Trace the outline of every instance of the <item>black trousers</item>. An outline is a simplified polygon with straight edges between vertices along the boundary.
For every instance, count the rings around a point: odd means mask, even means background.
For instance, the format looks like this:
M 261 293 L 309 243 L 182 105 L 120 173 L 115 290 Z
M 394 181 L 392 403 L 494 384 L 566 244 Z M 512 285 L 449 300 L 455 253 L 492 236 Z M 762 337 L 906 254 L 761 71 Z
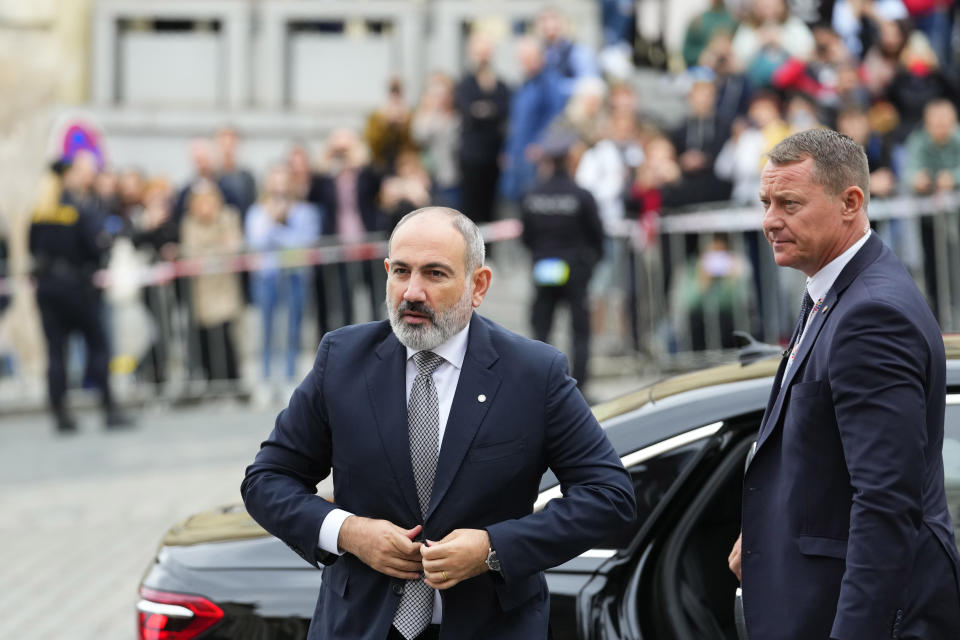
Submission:
M 219 379 L 234 380 L 239 379 L 239 374 L 235 349 L 232 337 L 232 325 L 229 321 L 221 324 L 207 327 L 198 327 L 198 334 L 200 346 L 202 367 L 208 380 L 215 380 Z
M 113 401 L 108 382 L 109 350 L 107 338 L 101 319 L 101 302 L 99 294 L 91 285 L 71 279 L 63 279 L 56 277 L 42 277 L 37 282 L 37 301 L 47 344 L 48 358 L 47 380 L 50 403 L 54 411 L 62 411 L 67 387 L 66 370 L 67 349 L 69 336 L 78 331 L 84 339 L 87 355 L 86 376 L 100 391 L 104 408 L 111 408 Z
M 461 159 L 461 205 L 464 214 L 478 224 L 492 221 L 494 217 L 494 210 L 497 194 L 497 186 L 500 174 L 499 166 L 495 160 L 488 163 L 482 163 L 468 162 Z
M 536 286 L 531 316 L 534 338 L 545 343 L 549 336 L 555 311 L 558 303 L 564 302 L 568 305 L 571 317 L 573 350 L 572 375 L 577 381 L 578 387 L 583 388 L 588 376 L 588 369 L 590 334 L 590 315 L 588 301 L 588 286 L 592 271 L 589 266 L 570 264 L 570 274 L 567 284 L 560 286 Z

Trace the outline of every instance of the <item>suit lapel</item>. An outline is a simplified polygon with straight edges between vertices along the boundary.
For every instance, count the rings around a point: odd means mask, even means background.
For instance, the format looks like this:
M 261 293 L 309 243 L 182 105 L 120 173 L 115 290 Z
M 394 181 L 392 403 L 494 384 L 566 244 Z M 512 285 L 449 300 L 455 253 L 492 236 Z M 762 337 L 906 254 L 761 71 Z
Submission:
M 762 422 L 757 444 L 758 450 L 777 426 L 779 422 L 788 389 L 810 353 L 828 315 L 835 307 L 844 291 L 868 265 L 875 261 L 883 248 L 883 242 L 871 231 L 870 237 L 864 245 L 845 266 L 810 321 L 802 340 L 794 362 L 784 377 L 786 357 L 782 363 L 777 377 L 783 379 L 778 389 L 775 385 L 771 392 L 772 397 Z
M 483 419 L 496 396 L 502 379 L 489 369 L 499 357 L 492 344 L 488 328 L 479 316 L 474 314 L 471 324 L 468 344 L 440 450 L 434 483 L 426 518 L 429 519 L 447 493 Z
M 837 297 L 836 293 L 831 290 L 811 318 L 799 346 L 799 348 L 793 363 L 783 376 L 779 389 L 773 389 L 776 394 L 774 402 L 763 422 L 763 428 L 760 434 L 757 447 L 761 446 L 778 423 L 787 392 L 797 373 L 801 369 L 815 342 L 824 324 L 826 316 L 833 307 Z M 783 368 L 785 368 L 787 358 L 784 358 Z
M 391 331 L 376 350 L 375 355 L 365 373 L 369 396 L 374 412 L 380 437 L 387 460 L 406 503 L 414 522 L 420 522 L 421 516 L 412 467 L 407 420 L 405 369 L 406 365 L 406 350 Z

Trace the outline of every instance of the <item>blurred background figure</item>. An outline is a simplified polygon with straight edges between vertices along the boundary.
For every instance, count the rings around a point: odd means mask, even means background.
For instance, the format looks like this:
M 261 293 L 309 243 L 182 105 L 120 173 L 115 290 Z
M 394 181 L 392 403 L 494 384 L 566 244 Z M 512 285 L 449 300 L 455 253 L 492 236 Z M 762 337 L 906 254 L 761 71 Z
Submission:
M 957 124 L 957 112 L 953 103 L 943 98 L 931 102 L 925 107 L 922 127 L 911 133 L 906 142 L 906 155 L 904 171 L 904 182 L 913 193 L 923 195 L 946 193 L 955 190 L 960 183 L 960 131 Z M 938 232 L 933 218 L 926 216 L 921 219 L 921 240 L 925 255 L 929 257 L 924 264 L 925 291 L 938 318 L 942 315 L 940 306 L 942 277 L 938 275 L 936 255 L 943 252 L 936 248 L 942 238 L 937 237 Z
M 902 0 L 916 28 L 925 35 L 937 57 L 939 66 L 947 71 L 951 71 L 953 67 L 951 39 L 953 35 L 953 0 Z
M 239 275 L 231 272 L 199 274 L 190 280 L 190 301 L 200 349 L 200 363 L 207 381 L 226 381 L 234 391 L 238 391 L 239 367 L 233 336 L 234 324 L 242 311 L 244 304 Z M 180 226 L 181 253 L 186 258 L 230 255 L 239 252 L 244 245 L 239 213 L 225 204 L 222 194 L 213 180 L 198 180 L 190 189 L 186 202 L 186 213 Z
M 383 179 L 380 194 L 380 204 L 388 231 L 392 230 L 404 215 L 431 203 L 432 180 L 421 160 L 420 154 L 415 149 L 407 149 L 398 155 L 394 172 Z
M 936 54 L 926 37 L 918 31 L 914 31 L 910 35 L 900 53 L 897 67 L 893 77 L 886 90 L 886 96 L 895 108 L 899 118 L 899 124 L 893 135 L 898 144 L 903 143 L 908 135 L 920 126 L 924 118 L 924 111 L 927 104 L 939 98 L 945 98 L 957 105 L 958 100 L 957 79 L 953 73 L 947 73 L 941 68 Z
M 718 177 L 732 182 L 731 199 L 738 204 L 753 204 L 759 192 L 760 178 L 765 153 L 789 134 L 789 125 L 781 116 L 779 99 L 775 94 L 768 92 L 757 92 L 752 98 L 746 119 L 739 119 L 733 123 L 730 136 L 718 155 L 715 164 L 715 171 Z
M 723 0 L 710 0 L 710 6 L 705 10 L 694 17 L 689 23 L 685 31 L 682 52 L 684 62 L 688 68 L 700 65 L 701 56 L 716 33 L 721 31 L 732 36 L 738 25 L 737 20 L 730 12 Z
M 510 103 L 510 93 L 503 81 L 498 78 L 492 66 L 493 41 L 487 34 L 477 31 L 471 35 L 468 45 L 468 51 L 471 67 L 463 76 L 456 88 L 456 106 L 461 118 L 460 136 L 458 154 L 461 183 L 461 210 L 476 223 L 491 222 L 494 218 L 497 189 L 500 173 L 500 157 L 506 133 Z
M 936 99 L 925 106 L 923 117 L 923 126 L 914 131 L 907 139 L 905 172 L 906 182 L 915 193 L 924 194 L 952 191 L 960 182 L 960 131 L 958 131 L 956 109 L 953 103 L 944 99 Z
M 863 58 L 867 51 L 879 38 L 882 25 L 907 18 L 908 12 L 902 0 L 835 0 L 830 24 L 843 40 L 845 45 L 852 55 L 858 59 Z
M 285 165 L 276 165 L 268 171 L 261 200 L 250 207 L 245 225 L 245 235 L 248 248 L 260 252 L 277 252 L 282 250 L 314 246 L 320 235 L 320 215 L 317 207 L 295 197 L 292 189 L 290 169 Z M 273 356 L 275 312 L 285 305 L 287 313 L 287 323 L 284 377 L 289 384 L 296 374 L 296 361 L 301 345 L 301 323 L 309 273 L 306 267 L 282 268 L 282 255 L 266 256 L 251 276 L 252 298 L 260 309 L 262 324 L 262 376 L 265 381 L 271 381 L 271 363 Z
M 714 234 L 702 252 L 691 260 L 675 280 L 671 295 L 675 338 L 678 342 L 688 344 L 693 351 L 702 351 L 709 347 L 733 348 L 737 345 L 733 335 L 735 329 L 750 331 L 750 326 L 737 326 L 736 317 L 745 320 L 752 316 L 748 306 L 750 302 L 750 269 L 743 257 L 730 250 L 728 237 L 724 234 Z
M 91 194 L 97 171 L 97 161 L 90 152 L 81 150 L 72 157 L 58 162 L 42 183 L 29 230 L 29 249 L 33 259 L 33 273 L 36 283 L 36 298 L 46 339 L 48 360 L 47 381 L 50 406 L 58 433 L 64 434 L 76 431 L 77 425 L 66 404 L 68 339 L 74 332 L 81 333 L 86 349 L 86 378 L 99 390 L 106 428 L 130 427 L 132 423 L 115 405 L 109 379 L 109 345 L 102 321 L 102 292 L 93 285 L 93 274 L 103 263 L 110 242 L 101 225 L 101 215 L 91 207 Z
M 250 170 L 238 164 L 238 150 L 241 138 L 235 128 L 224 126 L 217 130 L 214 138 L 219 157 L 219 164 L 217 170 L 217 184 L 223 195 L 225 203 L 231 206 L 244 218 L 247 212 L 256 200 L 257 194 L 256 182 Z
M 120 172 L 118 188 L 119 194 L 121 215 L 124 219 L 128 230 L 132 230 L 133 220 L 142 210 L 144 203 L 143 199 L 146 179 L 143 171 L 138 168 L 129 167 Z
M 515 203 L 536 183 L 536 165 L 537 153 L 536 144 L 554 117 L 562 111 L 566 102 L 566 97 L 560 89 L 560 82 L 555 71 L 545 66 L 543 50 L 539 42 L 531 37 L 523 37 L 516 43 L 516 54 L 522 70 L 524 79 L 511 98 L 510 119 L 505 147 L 504 170 L 501 180 L 501 190 L 505 197 Z
M 732 41 L 732 53 L 742 63 L 753 86 L 758 87 L 769 86 L 774 71 L 791 57 L 806 61 L 812 53 L 815 45 L 814 39 L 809 27 L 800 18 L 790 14 L 785 0 L 753 0 L 749 13 L 736 31 Z
M 456 109 L 453 80 L 444 73 L 433 73 L 429 77 L 419 106 L 413 116 L 411 128 L 413 140 L 421 150 L 423 163 L 429 175 L 431 186 L 430 200 L 434 205 L 459 208 L 461 197 L 460 183 L 461 179 L 458 160 L 460 138 L 461 118 Z
M 863 146 L 866 152 L 870 171 L 870 197 L 875 198 L 884 198 L 893 194 L 897 185 L 897 179 L 892 166 L 892 149 L 889 141 L 879 134 L 871 129 L 870 122 L 867 112 L 857 107 L 851 107 L 842 111 L 837 115 L 836 130 L 852 139 Z
M 541 161 L 544 178 L 524 196 L 521 202 L 521 215 L 524 225 L 522 241 L 532 254 L 535 295 L 531 311 L 532 336 L 546 343 L 549 338 L 556 309 L 559 303 L 566 303 L 570 311 L 573 347 L 572 374 L 581 390 L 587 382 L 591 332 L 588 299 L 588 287 L 593 270 L 603 251 L 603 229 L 594 199 L 590 193 L 576 184 L 570 174 L 568 163 L 571 148 L 578 142 L 569 132 L 558 131 L 543 141 Z
M 587 47 L 572 40 L 569 36 L 566 16 L 555 7 L 548 6 L 538 14 L 536 22 L 536 32 L 541 41 L 543 53 L 543 65 L 556 76 L 559 91 L 564 100 L 571 98 L 579 80 L 589 77 L 599 77 L 600 73 L 594 53 Z
M 717 156 L 730 135 L 730 124 L 721 119 L 716 109 L 717 95 L 713 72 L 704 68 L 693 75 L 692 83 L 687 98 L 687 110 L 685 118 L 671 133 L 670 137 L 675 149 L 682 174 L 677 188 L 673 189 L 665 204 L 671 206 L 708 202 L 715 202 L 730 199 L 731 183 L 717 176 L 714 170 L 714 164 Z
M 324 151 L 318 167 L 320 177 L 310 201 L 319 206 L 322 215 L 321 232 L 332 240 L 347 245 L 361 242 L 366 234 L 382 230 L 387 226 L 378 201 L 384 175 L 370 164 L 368 151 L 355 131 L 346 127 L 332 132 L 327 139 Z M 382 266 L 375 270 L 372 260 L 352 264 L 342 263 L 326 266 L 315 271 L 315 279 L 319 338 L 328 330 L 354 322 L 353 290 L 356 283 L 363 282 L 367 289 L 371 318 L 381 317 L 382 289 L 377 286 L 379 274 L 383 272 Z M 329 283 L 336 283 L 338 298 L 335 303 L 328 291 Z M 340 324 L 332 324 L 330 311 L 340 309 Z
M 390 78 L 387 90 L 387 94 L 383 103 L 368 116 L 364 131 L 364 138 L 372 154 L 372 164 L 378 170 L 384 172 L 393 172 L 398 154 L 404 149 L 414 146 L 411 134 L 411 113 L 405 101 L 403 82 L 399 77 Z
M 148 265 L 179 258 L 179 226 L 173 216 L 173 189 L 165 178 L 154 178 L 145 184 L 142 193 L 142 207 L 131 215 L 133 229 L 132 240 Z M 168 379 L 169 359 L 169 347 L 165 337 L 171 335 L 172 315 L 177 303 L 173 288 L 167 281 L 144 287 L 142 291 L 142 299 L 156 329 L 152 344 L 140 364 L 137 373 L 141 380 L 155 385 L 157 395 L 161 395 Z
M 195 138 L 189 142 L 189 152 L 193 173 L 179 191 L 175 201 L 174 210 L 174 215 L 178 222 L 182 220 L 187 210 L 187 204 L 194 185 L 204 181 L 217 183 L 217 168 L 214 147 L 212 141 L 208 138 Z

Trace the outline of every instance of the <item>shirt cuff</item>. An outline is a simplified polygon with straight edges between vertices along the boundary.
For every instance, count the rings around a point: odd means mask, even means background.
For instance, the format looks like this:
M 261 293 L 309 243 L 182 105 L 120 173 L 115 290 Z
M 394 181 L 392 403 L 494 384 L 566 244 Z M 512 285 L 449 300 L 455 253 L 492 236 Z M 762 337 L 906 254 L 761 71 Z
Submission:
M 318 546 L 322 550 L 335 555 L 343 555 L 343 551 L 338 548 L 338 538 L 341 527 L 345 519 L 353 515 L 352 513 L 339 509 L 335 509 L 327 514 L 322 523 L 319 535 Z

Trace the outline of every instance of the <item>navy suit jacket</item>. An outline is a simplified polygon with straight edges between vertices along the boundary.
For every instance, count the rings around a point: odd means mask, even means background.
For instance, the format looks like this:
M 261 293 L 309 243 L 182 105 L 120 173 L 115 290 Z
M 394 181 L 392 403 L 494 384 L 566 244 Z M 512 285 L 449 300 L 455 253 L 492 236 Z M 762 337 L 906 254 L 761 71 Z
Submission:
M 486 529 L 502 563 L 502 578 L 487 572 L 443 591 L 443 638 L 544 638 L 547 633 L 549 602 L 543 570 L 569 560 L 632 521 L 635 506 L 632 485 L 613 448 L 566 372 L 566 357 L 548 345 L 517 336 L 474 313 L 466 353 L 439 454 L 431 501 L 425 520 L 420 514 L 409 450 L 405 388 L 406 352 L 386 321 L 346 327 L 324 335 L 313 369 L 295 391 L 243 480 L 242 493 L 250 515 L 312 564 L 327 563 L 309 638 L 386 639 L 405 582 L 374 571 L 349 553 L 339 558 L 318 549 L 319 530 L 324 517 L 337 506 L 360 516 L 386 519 L 407 529 L 423 523 L 425 537 L 436 541 L 458 528 Z M 549 467 L 557 475 L 566 495 L 532 514 L 542 473 Z M 315 495 L 316 485 L 332 471 L 335 505 Z
M 873 234 L 844 268 L 811 321 L 792 367 L 784 378 L 782 362 L 759 433 L 756 454 L 746 470 L 743 497 L 742 569 L 744 606 L 749 637 L 759 640 L 867 640 L 904 637 L 932 639 L 960 637 L 960 630 L 945 628 L 948 620 L 960 621 L 959 563 L 945 496 L 942 452 L 945 397 L 945 353 L 940 330 L 923 297 L 895 255 Z

